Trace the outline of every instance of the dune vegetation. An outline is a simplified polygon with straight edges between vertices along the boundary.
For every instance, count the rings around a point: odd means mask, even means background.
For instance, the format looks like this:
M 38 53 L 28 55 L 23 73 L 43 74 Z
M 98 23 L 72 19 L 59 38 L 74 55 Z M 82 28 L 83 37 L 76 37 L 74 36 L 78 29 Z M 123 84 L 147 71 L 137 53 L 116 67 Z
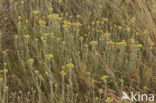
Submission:
M 128 93 L 131 91 L 145 93 L 156 93 L 156 14 L 156 0 L 0 0 L 0 103 L 130 103 L 130 101 L 122 101 L 122 91 L 126 91 Z

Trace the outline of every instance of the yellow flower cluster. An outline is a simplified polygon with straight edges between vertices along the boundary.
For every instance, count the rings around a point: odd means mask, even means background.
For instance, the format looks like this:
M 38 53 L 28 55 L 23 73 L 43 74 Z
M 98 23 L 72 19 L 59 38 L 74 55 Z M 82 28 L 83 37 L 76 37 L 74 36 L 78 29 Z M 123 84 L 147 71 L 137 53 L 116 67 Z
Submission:
M 35 15 L 39 14 L 39 11 L 35 10 L 31 13 L 33 13 Z
M 46 59 L 50 59 L 54 57 L 52 54 L 46 54 L 45 57 Z
M 97 97 L 95 97 L 95 100 L 98 101 L 100 99 Z
M 134 47 L 142 47 L 142 44 L 133 44 L 137 42 L 132 38 L 130 40 L 131 45 L 129 46 Z
M 84 44 L 84 47 L 88 48 L 89 45 L 88 44 Z
M 44 80 L 43 76 L 41 75 L 38 76 L 40 80 Z
M 112 103 L 113 102 L 113 98 L 107 97 L 105 101 L 107 103 Z
M 53 84 L 53 81 L 48 82 L 51 84 Z
M 130 45 L 133 47 L 142 47 L 142 44 L 137 44 L 139 45 Z
M 38 72 L 40 71 L 36 70 L 33 72 L 38 75 L 40 73 Z
M 6 64 L 8 63 L 4 62 L 4 66 L 8 65 Z
M 68 68 L 74 68 L 74 64 L 70 63 L 66 65 Z
M 90 72 L 87 72 L 87 75 L 90 75 Z
M 32 65 L 34 63 L 34 59 L 30 59 L 29 58 L 28 63 Z
M 124 79 L 123 79 L 120 80 L 122 84 L 124 81 Z
M 43 33 L 43 37 L 44 35 L 45 37 L 50 35 L 50 33 Z
M 91 40 L 90 45 L 94 46 L 98 45 L 98 41 L 92 41 Z
M 76 23 L 71 23 L 72 26 L 82 26 L 82 24 L 78 22 Z
M 143 34 L 148 34 L 149 32 L 147 29 L 143 31 Z
M 130 27 L 126 27 L 126 31 L 130 32 L 131 30 L 131 28 Z
M 14 1 L 15 0 L 10 0 L 8 1 L 12 3 Z
M 28 34 L 24 35 L 24 37 L 25 39 L 29 39 L 31 37 L 29 36 L 31 35 Z
M 60 67 L 63 69 L 65 69 L 65 66 Z
M 62 20 L 61 16 L 60 18 L 58 14 L 50 14 L 49 16 L 48 14 L 48 19 L 52 20 L 57 19 L 58 20 Z
M 70 25 L 72 24 L 68 21 L 66 20 L 64 20 L 63 23 L 63 28 L 65 28 L 69 26 Z
M 72 23 L 66 20 L 63 21 L 64 25 L 63 26 L 64 28 L 70 26 L 82 26 L 82 24 L 78 22 L 76 23 Z
M 67 74 L 63 71 L 61 71 L 60 74 L 64 76 Z
M 45 72 L 45 74 L 47 77 L 49 73 L 47 72 Z
M 100 78 L 101 80 L 105 80 L 109 77 L 105 75 Z
M 109 37 L 111 34 L 109 33 L 103 33 L 105 34 L 101 35 L 99 40 L 104 40 L 104 39 Z
M 8 86 L 5 86 L 4 88 L 4 92 L 6 92 L 8 90 Z
M 79 37 L 79 40 L 82 41 L 83 41 L 84 37 Z
M 95 81 L 93 78 L 91 82 L 94 83 Z
M 0 82 L 4 80 L 2 79 L 4 78 L 0 77 Z
M 102 20 L 105 21 L 109 21 L 108 18 L 103 17 Z
M 40 19 L 39 22 L 40 26 L 45 27 L 46 25 L 46 21 L 42 19 Z
M 100 89 L 98 91 L 100 94 L 104 92 L 102 91 L 104 90 Z
M 135 43 L 135 41 L 133 38 L 131 39 L 130 40 L 131 43 Z
M 80 18 L 80 15 L 76 15 L 76 18 Z
M 110 40 L 111 41 L 106 42 L 106 44 L 114 45 L 115 43 Z
M 118 29 L 121 30 L 123 29 L 122 26 L 118 26 Z
M 154 42 L 150 39 L 147 40 L 149 45 L 152 46 L 154 45 Z
M 126 46 L 128 44 L 124 41 L 126 40 L 122 40 L 122 41 L 115 44 L 119 45 L 123 45 Z
M 6 69 L 2 70 L 6 73 L 9 71 Z
M 98 5 L 100 6 L 98 7 L 102 9 L 102 5 Z
M 131 23 L 135 23 L 136 19 L 134 16 L 130 21 Z

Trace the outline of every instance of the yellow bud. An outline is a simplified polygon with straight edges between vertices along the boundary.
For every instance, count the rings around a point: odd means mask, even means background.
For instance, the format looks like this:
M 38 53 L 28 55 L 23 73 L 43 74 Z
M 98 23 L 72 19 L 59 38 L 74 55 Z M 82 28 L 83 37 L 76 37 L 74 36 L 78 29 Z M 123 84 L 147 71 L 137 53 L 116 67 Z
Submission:
M 34 63 L 34 59 L 30 59 L 29 58 L 28 63 L 32 65 Z
M 28 39 L 31 37 L 27 34 L 28 35 L 24 35 L 25 38 Z
M 120 80 L 122 84 L 124 81 L 124 79 L 123 79 Z
M 95 100 L 98 101 L 100 99 L 97 97 L 95 97 Z
M 81 37 L 79 39 L 80 41 L 84 41 L 82 40 L 85 38 Z
M 98 45 L 98 41 L 92 41 L 91 40 L 90 45 L 94 46 Z
M 98 5 L 100 6 L 98 7 L 102 9 L 102 5 Z
M 43 76 L 41 75 L 39 75 L 39 79 L 43 79 Z
M 53 81 L 48 82 L 51 84 L 53 84 Z
M 53 85 L 56 87 L 58 87 L 58 84 Z
M 118 29 L 121 30 L 122 30 L 122 26 L 118 26 Z
M 37 70 L 34 71 L 36 75 L 37 74 L 40 72 Z
M 48 75 L 48 72 L 45 72 L 45 75 Z
M 0 77 L 0 82 L 3 81 L 3 78 Z
M 87 49 L 88 45 L 89 44 L 84 44 L 84 48 L 85 46 Z
M 65 69 L 65 66 L 60 67 L 63 69 Z
M 98 91 L 100 94 L 104 92 L 102 91 L 104 90 L 100 89 Z
M 68 68 L 74 68 L 74 64 L 70 63 L 66 65 Z
M 61 71 L 60 74 L 64 76 L 65 75 L 67 74 L 63 71 Z
M 46 60 L 47 59 L 50 59 L 54 57 L 52 54 L 49 54 L 45 55 Z
M 76 18 L 80 18 L 80 15 L 77 15 Z
M 112 103 L 113 102 L 113 98 L 107 97 L 105 101 L 107 103 Z
M 131 43 L 135 43 L 135 41 L 133 38 L 131 39 L 130 40 Z
M 100 79 L 105 80 L 109 77 L 105 75 L 100 78 Z
M 4 72 L 7 73 L 9 71 L 6 69 L 4 69 Z

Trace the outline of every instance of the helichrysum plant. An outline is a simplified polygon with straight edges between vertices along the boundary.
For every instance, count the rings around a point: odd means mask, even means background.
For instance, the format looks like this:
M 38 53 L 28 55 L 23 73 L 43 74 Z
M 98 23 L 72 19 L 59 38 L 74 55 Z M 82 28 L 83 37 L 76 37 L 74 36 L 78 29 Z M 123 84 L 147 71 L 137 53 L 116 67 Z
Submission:
M 138 1 L 124 0 L 113 1 L 107 0 L 81 0 L 83 1 L 75 0 L 0 0 L 0 103 L 79 103 L 129 103 L 125 101 L 122 101 L 122 91 L 128 92 L 131 91 L 146 93 L 156 93 L 155 71 L 156 57 L 155 49 L 156 45 L 156 30 L 155 32 L 156 24 L 156 0 L 142 0 Z

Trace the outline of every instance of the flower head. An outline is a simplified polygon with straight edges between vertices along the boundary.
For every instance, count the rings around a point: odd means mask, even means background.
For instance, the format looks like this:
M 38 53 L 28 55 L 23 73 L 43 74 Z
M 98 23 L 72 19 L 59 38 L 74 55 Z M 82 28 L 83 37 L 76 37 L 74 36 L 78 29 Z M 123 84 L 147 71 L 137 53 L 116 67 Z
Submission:
M 122 84 L 124 81 L 124 79 L 123 79 L 120 80 Z
M 104 92 L 102 91 L 104 90 L 100 89 L 98 91 L 100 94 Z
M 98 101 L 100 99 L 97 97 L 95 97 L 95 100 Z
M 101 80 L 105 80 L 109 77 L 105 75 L 100 78 Z
M 4 72 L 7 73 L 9 71 L 6 69 L 4 69 Z
M 43 76 L 41 75 L 39 75 L 39 79 L 44 80 Z
M 118 26 L 118 29 L 121 30 L 122 30 L 122 26 Z
M 65 66 L 60 67 L 63 69 L 65 69 Z
M 37 70 L 34 71 L 36 75 L 37 74 L 40 72 Z
M 74 68 L 74 64 L 70 63 L 66 65 L 68 68 Z
M 130 40 L 131 43 L 135 43 L 135 41 L 133 38 L 131 39 Z
M 25 35 L 24 36 L 25 39 L 29 39 L 30 37 L 31 36 L 27 34 Z
M 110 40 L 111 41 L 106 42 L 106 44 L 114 45 L 115 43 L 114 42 Z
M 4 80 L 2 79 L 4 78 L 0 77 L 0 82 Z
M 113 98 L 107 97 L 105 101 L 107 103 L 112 103 L 113 102 Z
M 90 45 L 94 46 L 98 45 L 98 41 L 92 41 L 91 40 Z
M 49 54 L 45 55 L 46 60 L 47 59 L 50 59 L 54 57 L 52 54 Z
M 63 71 L 62 71 L 59 73 L 63 76 L 67 74 Z
M 122 41 L 115 44 L 120 45 L 126 45 L 128 44 L 124 41 L 126 40 L 122 40 Z
M 88 48 L 88 44 L 84 44 L 84 47 Z
M 83 41 L 84 38 L 83 37 L 79 37 L 79 40 L 82 41 Z
M 48 82 L 51 84 L 53 84 L 53 81 Z
M 34 59 L 29 59 L 28 62 L 31 66 L 34 62 Z

